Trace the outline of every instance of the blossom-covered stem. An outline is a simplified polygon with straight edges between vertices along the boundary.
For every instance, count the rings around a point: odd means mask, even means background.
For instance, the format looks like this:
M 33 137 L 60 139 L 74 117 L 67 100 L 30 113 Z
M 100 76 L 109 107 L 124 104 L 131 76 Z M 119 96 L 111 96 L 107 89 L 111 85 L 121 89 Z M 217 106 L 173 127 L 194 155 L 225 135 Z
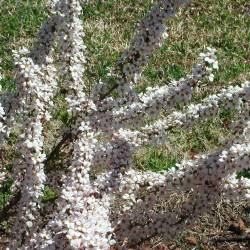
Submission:
M 40 206 L 40 198 L 42 194 L 45 180 L 44 167 L 45 154 L 43 152 L 44 139 L 43 130 L 43 121 L 51 118 L 48 110 L 50 105 L 52 105 L 51 99 L 52 99 L 56 85 L 54 76 L 55 70 L 51 64 L 53 60 L 49 56 L 45 58 L 45 64 L 39 66 L 34 63 L 32 59 L 28 56 L 29 52 L 26 50 L 24 55 L 19 53 L 15 53 L 17 65 L 20 71 L 19 79 L 19 83 L 26 92 L 22 102 L 25 106 L 22 115 L 23 122 L 22 127 L 23 134 L 21 134 L 17 148 L 21 154 L 21 158 L 17 160 L 14 166 L 14 185 L 11 189 L 15 190 L 20 189 L 21 193 L 21 198 L 18 205 L 18 215 L 13 227 L 14 234 L 16 237 L 11 246 L 20 247 L 30 237 L 37 228 L 36 224 L 39 214 L 38 210 Z
M 140 190 L 147 190 L 152 187 L 156 187 L 155 191 L 157 191 L 157 186 L 161 187 L 165 183 L 172 184 L 176 174 L 177 176 L 179 172 L 172 169 L 174 171 L 168 171 L 159 173 L 149 172 L 151 171 L 145 172 L 138 171 L 130 169 L 124 174 L 119 177 L 120 183 L 119 181 L 119 186 L 116 186 L 116 190 L 114 190 L 120 199 L 122 198 L 123 202 L 123 206 L 122 211 L 130 210 L 134 204 L 136 200 L 135 198 Z M 98 177 L 95 183 L 95 187 L 96 186 L 103 190 L 107 189 L 108 180 L 111 178 L 112 172 L 108 172 Z M 167 195 L 166 191 L 168 190 L 169 193 L 174 192 L 186 191 L 189 187 L 186 189 L 180 189 L 180 185 L 176 184 L 172 185 L 168 185 L 167 187 L 163 187 L 165 194 L 163 198 L 165 200 L 167 199 Z M 193 165 L 192 161 L 184 161 L 181 165 L 185 165 L 188 172 L 188 167 Z M 245 130 L 243 135 L 246 136 L 249 134 L 249 125 Z M 225 187 L 228 182 L 226 177 L 225 182 Z M 245 168 L 247 171 L 247 161 L 245 164 Z M 226 142 L 225 146 L 232 141 L 230 139 L 227 144 Z M 149 201 L 152 202 L 152 196 Z M 192 180 L 191 176 L 188 181 Z M 238 140 L 236 138 L 236 143 Z M 237 190 L 234 191 L 237 193 Z
M 38 66 L 34 65 L 30 58 L 21 57 L 20 60 L 20 68 L 25 67 L 22 72 L 24 79 L 29 79 L 22 82 L 26 84 L 27 91 L 29 94 L 25 100 L 27 107 L 30 107 L 23 116 L 27 117 L 23 125 L 25 133 L 20 137 L 24 138 L 20 142 L 18 146 L 19 151 L 22 153 L 22 158 L 16 162 L 14 167 L 15 175 L 15 184 L 14 188 L 20 187 L 21 191 L 21 199 L 19 203 L 18 215 L 15 223 L 12 230 L 15 232 L 15 241 L 12 242 L 13 246 L 17 247 L 21 246 L 22 242 L 27 238 L 34 228 L 33 222 L 36 221 L 37 211 L 39 204 L 39 198 L 41 195 L 45 178 L 43 170 L 43 161 L 45 156 L 42 152 L 43 145 L 42 124 L 41 122 L 44 105 L 37 96 L 41 95 L 42 88 L 42 84 L 40 76 L 41 74 L 41 70 Z M 22 64 L 24 60 L 25 64 Z
M 146 201 L 144 198 L 144 203 L 148 202 L 147 210 L 145 206 L 144 211 L 150 210 L 152 205 L 154 205 L 153 201 L 160 200 L 164 201 L 168 200 L 170 194 L 180 192 L 187 191 L 191 189 L 194 190 L 197 185 L 199 190 L 202 188 L 201 181 L 206 180 L 206 172 L 204 169 L 205 163 L 211 162 L 211 166 L 219 161 L 219 165 L 215 169 L 208 167 L 209 178 L 218 177 L 218 184 L 223 186 L 222 194 L 230 194 L 230 189 L 232 192 L 232 186 L 229 181 L 231 179 L 230 172 L 248 170 L 250 157 L 249 150 L 249 144 L 239 144 L 244 141 L 248 142 L 248 139 L 250 131 L 250 123 L 243 117 L 245 124 L 239 136 L 233 139 L 231 138 L 224 142 L 221 147 L 222 149 L 208 156 L 197 156 L 197 160 L 189 161 L 183 161 L 178 167 L 179 171 L 172 168 L 172 170 L 161 173 L 146 172 L 142 172 L 131 169 L 121 177 L 120 185 L 117 191 L 118 198 L 123 201 L 118 203 L 123 204 L 122 210 L 125 211 L 132 209 L 133 205 L 135 204 L 140 191 L 145 192 L 147 189 L 154 197 L 150 196 Z M 240 169 L 230 169 L 231 163 L 229 164 L 224 158 L 228 154 L 225 148 L 233 153 L 235 153 L 246 150 L 245 156 L 240 154 L 239 160 L 242 168 Z M 244 197 L 248 197 L 249 193 L 247 186 L 250 183 L 245 181 L 241 181 L 236 183 L 234 182 L 233 186 L 235 187 L 234 194 L 244 195 Z M 103 187 L 103 185 L 109 177 L 108 173 L 99 177 L 96 182 L 97 186 Z M 161 194 L 163 198 L 159 198 L 159 195 L 155 195 L 157 192 Z M 235 132 L 238 131 L 238 126 L 235 127 Z M 195 173 L 195 178 L 189 174 Z M 197 170 L 195 166 L 199 166 Z M 239 123 L 243 126 L 242 122 Z M 222 166 L 220 165 L 224 162 Z
M 211 75 L 212 71 L 217 64 L 217 59 L 215 54 L 215 50 L 210 49 L 207 53 L 200 57 L 201 62 L 193 67 L 192 72 L 186 79 L 181 79 L 178 81 L 173 81 L 170 85 L 162 86 L 163 87 L 148 88 L 145 94 L 139 94 L 139 100 L 120 107 L 116 104 L 116 100 L 110 100 L 109 103 L 114 102 L 113 108 L 107 111 L 103 111 L 101 102 L 97 107 L 97 111 L 91 116 L 92 123 L 99 129 L 106 132 L 109 131 L 111 126 L 115 131 L 121 127 L 128 126 L 139 127 L 143 123 L 145 123 L 145 118 L 153 119 L 159 116 L 161 109 L 165 109 L 169 112 L 178 105 L 185 105 L 191 99 L 194 87 L 196 87 L 199 81 L 206 76 Z M 107 106 L 107 102 L 103 101 L 104 106 Z M 206 62 L 209 58 L 210 62 Z
M 187 130 L 191 128 L 197 123 L 207 118 L 216 117 L 219 113 L 219 108 L 226 107 L 230 109 L 237 106 L 239 118 L 236 123 L 231 125 L 233 134 L 240 135 L 248 123 L 249 115 L 249 106 L 250 94 L 249 82 L 245 82 L 239 86 L 229 87 L 216 94 L 207 97 L 200 103 L 194 105 L 190 105 L 182 112 L 174 112 L 165 118 L 157 121 L 153 124 L 142 127 L 139 131 L 127 129 L 117 129 L 116 134 L 123 137 L 123 139 L 129 147 L 129 151 L 133 154 L 135 150 L 146 144 L 161 144 L 167 141 L 167 131 L 179 127 Z M 107 143 L 103 142 L 96 147 L 94 161 L 94 166 L 103 165 L 109 165 L 114 149 L 117 150 L 117 145 L 111 142 Z M 120 155 L 126 155 L 127 150 L 122 150 Z M 230 140 L 236 139 L 233 136 Z M 237 104 L 240 103 L 240 106 Z
M 86 102 L 85 84 L 84 83 L 83 78 L 85 59 L 85 46 L 83 43 L 84 32 L 83 31 L 83 24 L 80 18 L 81 12 L 82 11 L 80 3 L 78 0 L 68 0 L 64 1 L 60 1 L 60 6 L 58 11 L 58 15 L 62 18 L 62 23 L 58 27 L 58 31 L 59 37 L 58 41 L 61 53 L 60 56 L 60 61 L 62 64 L 61 69 L 61 73 L 64 80 L 62 87 L 67 91 L 67 95 L 66 100 L 68 104 L 68 111 L 72 111 L 74 116 L 78 114 L 82 110 L 83 106 Z
M 241 171 L 249 167 L 250 159 L 250 146 L 247 142 L 240 144 L 234 144 L 227 149 L 218 151 L 208 156 L 192 161 L 183 162 L 180 166 L 178 170 L 175 170 L 171 173 L 165 173 L 166 179 L 162 181 L 158 187 L 152 183 L 152 187 L 147 188 L 148 195 L 142 201 L 140 197 L 134 200 L 135 208 L 130 210 L 122 216 L 121 222 L 118 226 L 118 234 L 122 239 L 125 235 L 135 244 L 139 240 L 145 237 L 154 235 L 160 233 L 167 233 L 171 237 L 185 228 L 192 225 L 197 216 L 206 211 L 212 206 L 221 193 L 223 193 L 225 183 L 223 179 L 228 177 L 236 171 Z M 151 208 L 161 200 L 165 202 L 169 195 L 169 191 L 191 191 L 199 196 L 191 198 L 181 206 L 179 213 L 180 219 L 183 214 L 189 214 L 184 221 L 179 221 L 177 211 L 174 217 L 170 216 L 158 217 L 161 216 L 151 212 Z M 145 211 L 148 217 L 144 226 L 145 220 Z M 136 240 L 133 235 L 137 236 Z M 134 231 L 130 229 L 134 227 Z
M 57 79 L 55 66 L 53 65 L 54 61 L 52 58 L 53 52 L 53 48 L 55 37 L 56 30 L 61 20 L 59 16 L 52 16 L 41 28 L 35 42 L 34 46 L 30 52 L 25 48 L 18 51 L 13 51 L 14 60 L 17 67 L 16 76 L 15 83 L 16 81 L 16 89 L 17 94 L 13 94 L 6 100 L 5 101 L 6 103 L 5 108 L 7 111 L 7 118 L 5 122 L 6 124 L 5 128 L 9 129 L 4 133 L 8 136 L 12 129 L 13 128 L 18 126 L 18 123 L 16 122 L 16 118 L 21 119 L 20 123 L 25 116 L 19 115 L 26 112 L 28 105 L 25 99 L 27 94 L 26 89 L 30 87 L 25 84 L 30 81 L 25 74 L 25 76 L 22 71 L 28 70 L 28 60 L 33 61 L 33 64 L 41 67 L 43 79 L 40 79 L 45 83 L 43 91 L 47 91 L 47 97 L 44 97 L 47 105 L 48 105 L 47 110 L 45 113 L 45 119 L 49 120 L 51 117 L 49 113 L 49 107 L 53 107 L 53 103 L 51 99 L 51 94 L 53 95 L 57 86 Z M 22 59 L 22 55 L 25 55 Z
M 172 82 L 169 86 L 164 86 L 159 88 L 148 89 L 147 93 L 140 97 L 140 101 L 124 107 L 118 110 L 113 110 L 114 120 L 119 123 L 120 122 L 124 125 L 128 122 L 130 125 L 134 124 L 138 125 L 138 122 L 143 119 L 147 115 L 152 119 L 159 114 L 160 109 L 167 107 L 168 111 L 169 111 L 178 104 L 181 105 L 185 104 L 191 99 L 193 90 L 199 80 L 204 76 L 205 72 L 204 68 L 201 64 L 194 68 L 193 74 L 186 79 L 180 80 L 176 82 Z
M 62 194 L 58 203 L 58 213 L 47 225 L 45 229 L 33 238 L 32 245 L 43 249 L 47 247 L 57 247 L 65 249 L 70 245 L 71 249 L 77 249 L 84 248 L 88 249 L 92 246 L 98 249 L 107 249 L 112 242 L 110 237 L 107 237 L 107 233 L 111 235 L 112 229 L 109 220 L 109 199 L 107 195 L 103 196 L 100 195 L 98 190 L 91 184 L 89 174 L 93 157 L 94 148 L 96 143 L 95 135 L 89 126 L 89 122 L 82 122 L 80 129 L 81 133 L 74 145 L 73 157 L 69 169 L 69 174 L 63 177 L 64 185 L 63 183 Z
M 46 64 L 46 58 L 53 53 L 55 44 L 58 39 L 58 32 L 59 28 L 63 21 L 62 17 L 56 13 L 55 13 L 50 17 L 49 17 L 47 21 L 43 24 L 39 31 L 34 44 L 31 49 L 30 56 L 35 63 L 40 65 L 42 64 Z
M 72 121 L 75 121 L 74 127 L 79 127 L 77 116 L 85 116 L 83 111 L 88 107 L 91 101 L 86 95 L 84 91 L 85 89 L 83 78 L 85 59 L 85 47 L 82 40 L 84 36 L 82 20 L 79 17 L 81 13 L 81 7 L 79 1 L 75 0 L 69 0 L 65 1 L 58 1 L 57 4 L 53 4 L 51 7 L 56 10 L 56 14 L 60 17 L 60 23 L 57 28 L 59 36 L 59 45 L 63 53 L 59 55 L 62 63 L 61 70 L 61 76 L 65 78 L 63 88 L 67 90 L 67 95 L 66 99 L 68 106 L 68 111 L 72 113 Z M 58 144 L 54 147 L 44 163 L 46 164 L 60 151 L 61 147 L 67 143 L 72 141 L 76 133 L 71 132 L 67 132 L 63 134 L 62 138 Z
M 120 59 L 118 65 L 119 70 L 117 82 L 110 88 L 104 85 L 102 88 L 100 88 L 101 97 L 109 95 L 114 89 L 119 88 L 121 93 L 126 96 L 127 92 L 132 93 L 130 86 L 130 82 L 136 82 L 141 73 L 142 67 L 146 65 L 150 57 L 156 49 L 160 47 L 167 36 L 166 32 L 167 28 L 164 22 L 170 17 L 174 16 L 180 6 L 181 6 L 188 2 L 188 0 L 159 0 L 152 8 L 148 14 L 145 19 L 140 22 L 136 31 L 135 36 L 131 43 L 130 47 L 124 53 Z
M 151 143 L 154 141 L 158 141 L 164 140 L 166 132 L 176 126 L 180 127 L 184 129 L 190 129 L 193 125 L 199 121 L 209 118 L 214 117 L 219 114 L 219 108 L 222 107 L 229 108 L 227 109 L 237 108 L 238 112 L 244 107 L 247 113 L 249 109 L 250 91 L 250 82 L 247 81 L 239 86 L 231 86 L 218 92 L 217 94 L 211 95 L 202 100 L 201 103 L 188 105 L 188 106 L 184 112 L 174 112 L 163 119 L 158 120 L 152 124 L 144 127 L 141 130 L 142 133 L 148 135 L 148 139 Z M 246 117 L 250 114 L 246 113 Z

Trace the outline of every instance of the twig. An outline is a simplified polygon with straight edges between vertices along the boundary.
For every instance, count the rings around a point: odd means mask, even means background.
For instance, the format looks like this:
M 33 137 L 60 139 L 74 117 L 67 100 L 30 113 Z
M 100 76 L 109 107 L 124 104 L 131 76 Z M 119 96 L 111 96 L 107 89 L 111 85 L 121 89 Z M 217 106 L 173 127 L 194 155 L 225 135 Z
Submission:
M 212 240 L 212 241 L 217 242 L 242 242 L 246 241 L 250 243 L 250 235 L 243 235 L 239 236 L 225 237 L 223 237 L 217 238 Z
M 74 139 L 72 135 L 73 135 L 71 131 L 70 132 L 66 132 L 63 136 L 59 143 L 53 148 L 51 152 L 47 158 L 44 162 L 45 165 L 47 165 L 49 161 L 53 159 L 56 154 L 58 153 L 61 148 L 65 143 L 73 141 L 73 139 Z

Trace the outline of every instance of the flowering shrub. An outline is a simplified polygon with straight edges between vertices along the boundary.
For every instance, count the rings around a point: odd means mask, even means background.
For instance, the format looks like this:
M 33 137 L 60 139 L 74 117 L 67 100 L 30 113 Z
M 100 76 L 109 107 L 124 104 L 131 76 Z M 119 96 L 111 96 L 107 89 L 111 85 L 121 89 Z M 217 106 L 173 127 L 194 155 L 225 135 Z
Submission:
M 159 234 L 165 234 L 169 237 L 173 237 L 192 225 L 199 216 L 209 210 L 217 201 L 221 195 L 237 198 L 242 197 L 249 198 L 249 181 L 236 179 L 236 172 L 248 169 L 250 164 L 250 143 L 249 139 L 250 127 L 249 115 L 250 93 L 250 81 L 237 86 L 230 86 L 213 95 L 207 97 L 198 104 L 190 104 L 193 91 L 203 79 L 214 80 L 214 70 L 218 70 L 218 63 L 215 49 L 209 48 L 207 52 L 200 54 L 190 74 L 183 78 L 161 87 L 148 87 L 144 93 L 138 93 L 135 89 L 135 84 L 140 77 L 143 68 L 147 63 L 149 58 L 167 37 L 165 19 L 175 15 L 178 9 L 188 1 L 182 0 L 159 0 L 139 26 L 130 47 L 125 51 L 112 75 L 116 80 L 112 85 L 100 82 L 94 85 L 90 93 L 83 79 L 85 63 L 85 47 L 83 43 L 84 34 L 80 17 L 81 7 L 78 0 L 59 0 L 50 2 L 51 17 L 42 27 L 38 35 L 38 39 L 31 50 L 23 48 L 13 52 L 16 68 L 16 93 L 2 95 L 0 109 L 0 137 L 2 146 L 14 128 L 20 133 L 16 147 L 21 156 L 14 162 L 13 173 L 14 183 L 12 187 L 13 192 L 20 194 L 17 212 L 13 226 L 13 236 L 9 249 L 108 249 L 113 245 L 125 247 L 136 245 Z M 167 139 L 170 130 L 176 127 L 188 130 L 201 121 L 218 115 L 221 107 L 237 110 L 237 119 L 230 124 L 234 135 L 222 142 L 222 147 L 211 153 L 198 156 L 192 160 L 185 160 L 168 171 L 160 173 L 138 171 L 132 167 L 133 154 L 140 148 L 146 145 L 162 145 Z M 51 114 L 55 105 L 54 97 L 60 88 L 65 90 L 70 124 L 57 145 L 45 153 L 46 140 L 48 136 L 45 126 L 53 123 Z M 157 209 L 157 205 L 168 200 L 172 192 L 179 193 L 188 191 L 188 198 L 174 211 L 162 211 Z M 66 168 L 46 168 L 54 157 L 65 146 L 70 147 Z M 55 206 L 46 207 L 41 200 L 46 183 L 54 186 L 58 193 Z M 167 110 L 168 115 L 162 118 L 160 114 L 161 109 Z M 0 174 L 0 181 L 4 180 L 6 174 Z M 49 212 L 46 217 L 42 215 L 44 210 Z M 177 111 L 176 107 L 182 107 L 182 111 Z M 116 90 L 116 96 L 111 94 Z

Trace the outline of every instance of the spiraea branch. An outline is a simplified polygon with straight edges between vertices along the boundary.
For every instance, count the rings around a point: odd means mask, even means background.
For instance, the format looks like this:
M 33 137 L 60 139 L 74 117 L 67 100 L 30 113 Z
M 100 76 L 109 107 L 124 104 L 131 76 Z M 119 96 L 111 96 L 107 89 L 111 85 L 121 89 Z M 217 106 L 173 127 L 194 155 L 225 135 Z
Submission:
M 187 76 L 160 87 L 148 87 L 142 94 L 136 90 L 135 86 L 150 58 L 167 38 L 165 20 L 176 15 L 180 8 L 186 8 L 187 0 L 158 0 L 139 24 L 129 47 L 122 55 L 114 71 L 115 83 L 111 86 L 106 82 L 93 85 L 89 94 L 84 79 L 86 63 L 86 48 L 83 42 L 84 38 L 83 22 L 80 18 L 85 1 L 71 0 L 50 1 L 51 17 L 43 24 L 32 49 L 22 48 L 13 52 L 16 69 L 16 93 L 3 97 L 0 106 L 0 140 L 3 147 L 14 128 L 18 127 L 19 134 L 16 148 L 20 156 L 13 164 L 13 192 L 18 193 L 17 211 L 13 225 L 9 249 L 109 249 L 114 245 L 127 249 L 160 234 L 165 234 L 169 237 L 174 237 L 186 229 L 191 227 L 198 217 L 213 207 L 221 195 L 228 197 L 243 197 L 249 199 L 249 182 L 237 179 L 235 173 L 249 169 L 250 163 L 250 82 L 246 81 L 236 86 L 228 86 L 209 96 L 197 103 L 192 103 L 193 92 L 202 85 L 203 80 L 209 82 L 214 80 L 214 72 L 219 70 L 216 49 L 210 48 L 196 57 L 197 61 Z M 168 139 L 169 131 L 175 128 L 189 130 L 202 120 L 210 119 L 219 115 L 219 109 L 223 107 L 237 110 L 236 120 L 231 123 L 232 136 L 221 143 L 221 147 L 207 154 L 197 156 L 193 159 L 185 159 L 168 171 L 157 173 L 149 171 L 142 172 L 133 168 L 133 157 L 137 150 L 147 145 L 163 145 Z M 48 153 L 45 147 L 48 136 L 45 127 L 53 122 L 54 97 L 61 88 L 66 93 L 65 101 L 71 121 L 66 131 L 59 136 L 56 146 L 51 145 Z M 41 200 L 45 185 L 54 178 L 56 180 L 57 198 L 50 214 L 44 219 L 41 212 L 44 205 Z M 168 200 L 172 192 L 190 192 L 190 196 L 179 207 L 175 212 L 153 210 L 158 204 Z M 65 152 L 67 160 L 63 169 L 54 167 L 56 158 L 65 147 L 71 147 L 70 153 Z M 4 181 L 6 174 L 0 174 L 0 182 Z M 163 109 L 167 113 L 162 116 Z M 113 91 L 118 92 L 112 96 Z

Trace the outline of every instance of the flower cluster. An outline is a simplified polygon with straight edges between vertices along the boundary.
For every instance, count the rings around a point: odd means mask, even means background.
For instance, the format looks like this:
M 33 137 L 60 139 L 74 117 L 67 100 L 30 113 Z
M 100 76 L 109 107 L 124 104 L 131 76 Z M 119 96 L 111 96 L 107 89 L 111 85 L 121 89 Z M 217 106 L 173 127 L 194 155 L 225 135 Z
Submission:
M 84 53 L 85 47 L 82 40 L 84 36 L 83 27 L 82 22 L 79 17 L 81 13 L 81 7 L 79 1 L 72 0 L 63 2 L 58 6 L 58 14 L 61 18 L 61 22 L 57 29 L 58 31 L 58 39 L 59 51 L 62 52 L 59 57 L 60 62 L 63 64 L 60 73 L 64 79 L 62 87 L 68 92 L 68 96 L 66 98 L 69 107 L 69 111 L 78 110 L 79 112 L 82 108 L 81 105 L 85 103 L 87 99 L 84 92 L 85 86 L 83 80 L 85 57 Z
M 0 131 L 1 133 L 5 133 L 5 127 L 3 123 L 1 122 L 5 120 L 5 112 L 3 107 L 1 105 L 0 107 Z
M 208 66 L 207 70 L 210 71 L 209 80 L 212 81 L 214 80 L 214 74 L 212 73 L 213 69 L 214 69 L 218 70 L 219 66 L 218 68 L 218 60 L 217 62 L 215 54 L 216 50 L 212 48 L 208 48 L 209 53 L 201 53 L 200 56 L 202 58 L 207 62 Z
M 16 64 L 18 68 L 17 83 L 17 87 L 22 90 L 19 102 L 22 114 L 22 132 L 19 136 L 20 140 L 17 145 L 17 149 L 21 154 L 22 157 L 15 162 L 13 176 L 15 180 L 14 186 L 12 187 L 13 191 L 20 189 L 22 190 L 22 196 L 19 203 L 18 218 L 13 227 L 15 239 L 13 240 L 13 244 L 17 246 L 23 241 L 22 236 L 25 235 L 28 239 L 37 229 L 36 224 L 40 206 L 40 199 L 44 187 L 45 179 L 44 166 L 43 162 L 47 158 L 43 151 L 44 140 L 43 129 L 43 121 L 51 119 L 48 110 L 48 106 L 53 105 L 52 98 L 54 94 L 54 89 L 56 85 L 53 76 L 55 71 L 54 67 L 50 65 L 53 61 L 53 59 L 49 57 L 46 58 L 46 65 L 41 65 L 35 64 L 33 60 L 29 55 L 29 51 L 27 49 L 23 49 L 18 52 L 14 52 Z
M 137 93 L 134 89 L 134 85 L 153 52 L 162 44 L 166 34 L 165 19 L 174 15 L 187 0 L 159 0 L 146 17 L 139 25 L 131 45 L 123 54 L 115 70 L 116 83 L 109 89 L 107 83 L 99 83 L 88 95 L 83 78 L 85 67 L 85 47 L 83 43 L 84 33 L 80 17 L 82 9 L 79 0 L 54 0 L 49 3 L 51 15 L 38 33 L 37 40 L 31 50 L 23 48 L 13 53 L 16 66 L 16 93 L 7 94 L 1 98 L 0 111 L 0 138 L 3 143 L 13 128 L 17 128 L 18 138 L 16 149 L 20 154 L 13 163 L 13 191 L 21 194 L 17 204 L 18 208 L 12 228 L 13 235 L 9 248 L 14 249 L 108 249 L 113 245 L 127 249 L 134 246 L 159 234 L 165 234 L 169 237 L 174 237 L 193 224 L 201 214 L 208 212 L 221 196 L 228 198 L 237 197 L 249 198 L 249 181 L 236 178 L 236 172 L 249 170 L 250 163 L 250 81 L 221 89 L 218 93 L 210 95 L 199 103 L 191 104 L 194 90 L 198 89 L 204 79 L 214 80 L 214 70 L 218 70 L 218 63 L 215 49 L 209 48 L 206 53 L 201 53 L 190 74 L 163 86 L 146 88 L 145 93 Z M 232 136 L 223 140 L 220 148 L 205 155 L 198 155 L 193 159 L 184 159 L 169 170 L 161 173 L 154 173 L 150 171 L 141 172 L 133 168 L 133 157 L 137 150 L 146 145 L 164 144 L 172 128 L 189 129 L 202 120 L 218 116 L 222 107 L 238 111 L 230 125 Z M 65 103 L 72 122 L 55 146 L 46 155 L 45 145 L 49 136 L 48 132 L 45 128 L 53 122 L 52 110 L 55 106 L 53 100 L 58 90 L 65 92 Z M 56 186 L 58 196 L 47 217 L 43 216 L 46 207 L 41 201 L 44 188 L 52 179 Z M 185 198 L 174 211 L 170 209 L 160 210 L 160 205 L 167 202 L 173 194 L 185 194 Z M 63 167 L 52 159 L 62 151 L 67 157 Z M 112 97 L 112 90 L 117 90 L 120 95 Z M 6 174 L 0 174 L 0 182 L 4 180 Z

